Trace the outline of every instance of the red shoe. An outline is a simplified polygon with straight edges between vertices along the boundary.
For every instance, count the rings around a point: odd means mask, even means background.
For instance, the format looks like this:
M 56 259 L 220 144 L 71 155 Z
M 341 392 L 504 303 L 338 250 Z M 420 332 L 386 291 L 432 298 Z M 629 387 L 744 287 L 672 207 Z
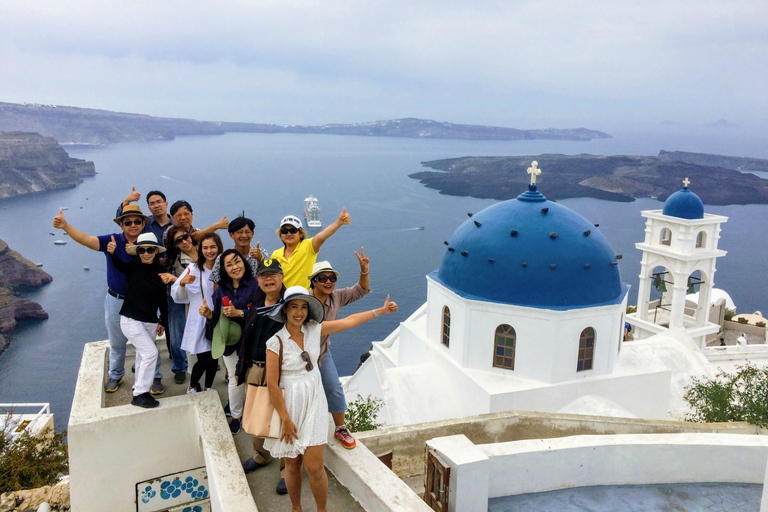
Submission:
M 356 441 L 351 435 L 346 427 L 347 426 L 341 426 L 336 429 L 334 433 L 334 437 L 338 439 L 346 449 L 352 449 L 356 447 Z

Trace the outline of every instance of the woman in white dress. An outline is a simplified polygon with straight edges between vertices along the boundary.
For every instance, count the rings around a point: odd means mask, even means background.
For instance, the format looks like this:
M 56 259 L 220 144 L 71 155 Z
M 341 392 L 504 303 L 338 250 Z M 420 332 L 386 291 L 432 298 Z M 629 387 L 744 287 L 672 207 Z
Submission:
M 197 263 L 188 265 L 171 287 L 171 298 L 178 304 L 188 304 L 188 311 L 193 313 L 187 315 L 181 345 L 181 349 L 187 353 L 197 355 L 197 361 L 191 371 L 190 383 L 187 392 L 192 393 L 201 391 L 200 382 L 201 377 L 205 374 L 204 390 L 211 388 L 217 369 L 217 361 L 211 356 L 211 341 L 205 337 L 206 318 L 200 315 L 198 311 L 204 300 L 211 304 L 214 285 L 210 278 L 213 267 L 217 258 L 223 251 L 223 245 L 219 236 L 214 233 L 204 234 L 199 243 L 200 252 L 202 256 L 198 258 Z
M 318 512 L 326 512 L 327 490 L 327 477 L 324 467 L 324 450 L 328 435 L 328 419 L 327 404 L 317 363 L 320 352 L 320 336 L 334 334 L 365 323 L 379 316 L 397 311 L 397 305 L 387 297 L 383 307 L 351 315 L 343 319 L 323 322 L 324 310 L 322 304 L 303 287 L 294 285 L 285 291 L 283 305 L 272 314 L 285 322 L 284 327 L 274 336 L 267 341 L 266 378 L 271 400 L 282 421 L 280 439 L 266 439 L 263 446 L 275 457 L 284 458 L 286 467 L 285 479 L 294 512 L 301 511 L 302 464 L 308 476 Z M 282 343 L 282 367 L 279 361 Z

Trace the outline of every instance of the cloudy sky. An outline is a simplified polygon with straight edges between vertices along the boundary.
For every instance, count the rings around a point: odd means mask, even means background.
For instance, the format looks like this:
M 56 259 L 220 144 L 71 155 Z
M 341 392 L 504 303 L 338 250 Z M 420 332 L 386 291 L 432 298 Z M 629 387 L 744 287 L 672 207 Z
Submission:
M 632 123 L 658 124 L 666 120 L 692 125 L 710 123 L 722 118 L 742 126 L 768 127 L 768 4 L 765 0 L 561 1 L 546 0 L 466 1 L 444 0 L 241 0 L 136 0 L 130 1 L 79 0 L 0 0 L 0 101 L 68 105 L 196 119 L 301 124 L 341 123 L 412 117 L 454 122 L 532 128 L 584 126 L 601 130 Z

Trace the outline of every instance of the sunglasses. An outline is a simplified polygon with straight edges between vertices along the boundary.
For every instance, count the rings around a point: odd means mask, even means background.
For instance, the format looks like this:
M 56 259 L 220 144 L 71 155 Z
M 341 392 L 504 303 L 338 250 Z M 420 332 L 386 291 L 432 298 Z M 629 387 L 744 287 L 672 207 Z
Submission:
M 144 247 L 141 247 L 137 248 L 137 254 L 141 255 L 147 253 L 145 254 L 150 254 L 150 255 L 155 253 L 157 249 L 154 247 L 150 247 L 142 248 Z
M 143 224 L 144 221 L 142 220 L 126 220 L 122 222 L 122 225 L 129 227 L 133 225 L 139 225 Z
M 337 282 L 337 277 L 334 273 L 330 275 L 319 275 L 314 278 L 314 282 L 325 283 L 329 280 L 332 284 Z
M 306 362 L 306 367 L 305 367 L 307 371 L 312 371 L 313 367 L 313 365 L 311 361 L 310 356 L 307 351 L 303 351 L 301 354 L 301 358 Z
M 186 240 L 189 239 L 190 235 L 188 234 L 184 234 L 174 239 L 174 245 L 179 245 Z
M 298 233 L 298 229 L 297 228 L 290 226 L 292 227 L 281 227 L 280 231 L 282 235 L 283 234 L 286 234 L 291 233 L 289 234 L 294 234 Z

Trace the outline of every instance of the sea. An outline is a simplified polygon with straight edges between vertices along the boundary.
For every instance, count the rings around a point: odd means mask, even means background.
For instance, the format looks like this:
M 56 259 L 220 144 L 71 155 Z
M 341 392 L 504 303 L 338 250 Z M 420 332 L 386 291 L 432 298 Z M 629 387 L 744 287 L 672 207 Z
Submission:
M 768 158 L 766 134 L 738 129 L 659 127 L 654 129 L 612 132 L 613 138 L 590 141 L 469 141 L 289 134 L 239 134 L 181 137 L 171 141 L 132 142 L 98 147 L 67 146 L 70 156 L 94 161 L 98 174 L 75 188 L 0 201 L 0 238 L 54 277 L 52 284 L 27 292 L 24 297 L 41 304 L 50 316 L 48 320 L 20 322 L 9 347 L 0 357 L 0 402 L 50 402 L 59 429 L 66 427 L 84 343 L 106 339 L 103 304 L 106 287 L 105 256 L 70 241 L 65 245 L 54 245 L 54 240 L 69 239 L 51 225 L 53 218 L 62 207 L 69 223 L 87 234 L 98 235 L 118 231 L 112 220 L 118 205 L 134 185 L 138 191 L 162 190 L 171 202 L 184 198 L 194 207 L 194 225 L 205 228 L 226 215 L 231 219 L 244 213 L 256 222 L 254 242 L 271 251 L 280 245 L 275 231 L 283 215 L 302 214 L 305 196 L 318 197 L 325 225 L 333 221 L 345 207 L 353 219 L 326 242 L 319 255 L 341 272 L 339 286 L 353 285 L 359 275 L 355 253 L 363 248 L 371 261 L 371 295 L 341 310 L 344 315 L 380 306 L 388 295 L 399 304 L 399 313 L 381 317 L 358 328 L 332 337 L 332 351 L 341 376 L 353 373 L 371 342 L 383 340 L 426 301 L 426 275 L 439 267 L 445 247 L 443 243 L 470 214 L 497 202 L 493 200 L 443 195 L 407 176 L 423 169 L 421 161 L 465 156 L 538 155 L 543 153 L 656 155 L 661 149 Z M 764 309 L 768 274 L 763 268 L 768 250 L 768 205 L 705 206 L 705 212 L 728 216 L 718 245 L 729 253 L 719 261 L 714 285 L 728 291 L 741 313 Z M 641 253 L 634 246 L 644 238 L 644 221 L 639 212 L 664 206 L 650 197 L 626 203 L 581 198 L 559 201 L 596 224 L 623 257 L 619 263 L 623 281 L 631 285 L 629 304 L 635 304 Z M 540 192 L 547 194 L 547 168 L 538 179 Z M 222 232 L 225 247 L 233 244 Z

